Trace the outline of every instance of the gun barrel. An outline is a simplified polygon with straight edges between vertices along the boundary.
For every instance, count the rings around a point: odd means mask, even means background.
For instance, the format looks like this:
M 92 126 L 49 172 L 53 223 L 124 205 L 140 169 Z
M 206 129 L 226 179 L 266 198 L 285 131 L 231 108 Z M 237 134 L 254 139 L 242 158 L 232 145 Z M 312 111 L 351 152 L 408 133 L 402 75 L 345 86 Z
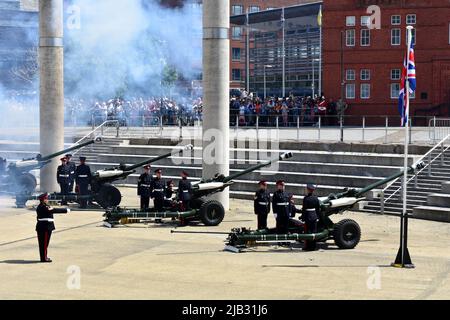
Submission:
M 192 145 L 188 145 L 183 148 L 177 151 L 178 152 L 172 151 L 170 152 L 154 158 L 148 159 L 139 163 L 129 166 L 124 167 L 125 171 L 131 171 L 148 164 L 150 164 L 169 157 L 173 155 L 180 155 L 186 150 L 192 150 L 193 146 Z
M 219 235 L 228 235 L 231 233 L 229 232 L 215 232 L 197 231 L 183 231 L 171 230 L 171 233 L 186 234 L 202 234 Z
M 37 160 L 42 161 L 47 161 L 52 159 L 61 155 L 63 155 L 71 151 L 79 149 L 99 141 L 101 141 L 101 138 L 97 138 L 97 139 L 90 140 L 83 143 L 78 144 L 71 147 L 63 150 L 56 153 L 51 154 L 46 156 L 40 157 L 39 156 Z
M 259 164 L 248 168 L 242 171 L 235 174 L 229 176 L 224 178 L 223 182 L 229 182 L 246 174 L 270 165 L 273 163 L 291 158 L 293 157 L 293 154 L 290 152 L 286 153 L 284 153 L 278 157 L 268 161 Z

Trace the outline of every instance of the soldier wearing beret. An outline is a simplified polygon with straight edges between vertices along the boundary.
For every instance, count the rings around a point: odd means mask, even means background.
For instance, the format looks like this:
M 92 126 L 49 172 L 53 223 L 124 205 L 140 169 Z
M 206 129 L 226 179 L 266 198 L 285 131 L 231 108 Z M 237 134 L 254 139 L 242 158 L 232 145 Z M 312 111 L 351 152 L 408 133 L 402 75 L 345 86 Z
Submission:
M 164 211 L 165 186 L 165 182 L 162 178 L 162 170 L 160 169 L 156 169 L 158 170 L 155 170 L 156 177 L 152 180 L 151 185 L 151 196 L 153 200 L 154 204 L 154 207 L 157 212 L 161 212 Z
M 43 194 L 39 196 L 40 203 L 36 209 L 37 215 L 37 219 L 36 230 L 38 239 L 40 256 L 40 261 L 44 263 L 48 263 L 53 261 L 47 256 L 50 241 L 52 233 L 55 229 L 54 220 L 54 214 L 60 214 L 69 213 L 71 209 L 57 209 L 53 208 L 48 205 L 48 194 Z
M 305 222 L 306 229 L 305 232 L 310 233 L 317 233 L 317 225 L 320 213 L 320 202 L 318 197 L 314 195 L 314 193 L 316 186 L 312 184 L 308 184 L 306 188 L 306 192 L 307 194 L 303 200 L 303 204 L 301 220 Z M 312 251 L 316 250 L 316 241 L 305 241 L 305 251 Z
M 80 166 L 76 167 L 75 174 L 75 180 L 77 185 L 77 189 L 81 197 L 80 202 L 80 208 L 84 209 L 87 208 L 88 199 L 84 197 L 89 196 L 89 186 L 91 183 L 92 176 L 90 168 L 86 163 L 86 157 L 80 157 Z
M 67 160 L 65 157 L 60 159 L 61 160 L 61 164 L 57 169 L 57 181 L 60 186 L 61 194 L 63 196 L 63 200 L 61 202 L 62 205 L 67 205 L 67 199 L 64 197 L 69 194 L 70 180 L 70 169 L 68 165 L 67 164 Z
M 140 204 L 141 210 L 144 210 L 149 208 L 150 199 L 151 195 L 151 186 L 153 178 L 152 174 L 150 172 L 150 165 L 146 165 L 145 167 L 144 165 L 144 173 L 140 175 L 139 179 L 138 180 L 138 196 L 140 196 Z
M 189 175 L 186 171 L 182 171 L 181 176 L 181 180 L 179 181 L 178 190 L 178 198 L 180 205 L 180 211 L 189 211 L 190 209 L 190 203 L 192 196 L 192 186 L 191 182 L 187 179 Z
M 278 234 L 288 234 L 288 228 L 290 216 L 289 207 L 289 196 L 287 192 L 286 194 L 285 187 L 285 183 L 282 179 L 276 182 L 277 190 L 273 195 L 272 200 L 273 212 L 276 217 L 276 228 Z
M 267 218 L 270 211 L 270 194 L 267 189 L 267 181 L 263 180 L 258 183 L 260 189 L 256 193 L 254 199 L 254 212 L 257 216 L 257 220 L 258 230 L 265 229 L 267 228 Z
M 68 192 L 71 193 L 73 192 L 75 179 L 76 179 L 76 166 L 75 162 L 71 161 L 72 155 L 73 154 L 66 154 L 65 156 L 69 170 L 69 187 Z

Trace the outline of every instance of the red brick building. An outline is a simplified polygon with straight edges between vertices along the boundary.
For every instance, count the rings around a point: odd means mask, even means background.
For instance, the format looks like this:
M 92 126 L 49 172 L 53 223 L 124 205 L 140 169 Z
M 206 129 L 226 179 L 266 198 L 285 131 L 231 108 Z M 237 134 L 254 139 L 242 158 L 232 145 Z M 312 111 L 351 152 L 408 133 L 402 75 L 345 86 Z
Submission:
M 245 27 L 232 25 L 230 37 L 231 41 L 230 46 L 231 53 L 230 51 L 231 62 L 230 69 L 231 88 L 239 88 L 243 89 L 246 88 L 246 56 L 246 39 L 245 41 L 246 34 Z M 238 15 L 247 13 L 247 11 L 250 13 L 271 9 L 319 1 L 317 0 L 231 0 L 231 15 Z M 250 43 L 250 47 L 252 47 L 252 43 Z
M 416 49 L 417 91 L 411 103 L 411 115 L 429 115 L 448 116 L 450 100 L 450 1 L 437 0 L 324 0 L 323 31 L 323 52 L 324 94 L 328 97 L 341 98 L 341 33 L 344 39 L 343 54 L 344 84 L 343 89 L 344 98 L 349 105 L 347 114 L 360 115 L 397 115 L 398 92 L 400 72 L 406 48 L 406 25 L 412 25 L 416 30 Z M 369 5 L 379 5 L 381 28 L 369 30 L 368 26 L 363 26 L 370 15 L 366 12 Z

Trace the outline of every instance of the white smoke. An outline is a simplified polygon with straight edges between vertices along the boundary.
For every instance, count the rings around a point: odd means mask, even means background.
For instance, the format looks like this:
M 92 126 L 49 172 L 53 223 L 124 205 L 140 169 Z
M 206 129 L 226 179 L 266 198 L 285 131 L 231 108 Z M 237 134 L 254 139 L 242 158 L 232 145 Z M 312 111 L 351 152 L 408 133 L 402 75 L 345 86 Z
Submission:
M 152 95 L 161 94 L 161 84 L 163 71 L 166 65 L 176 69 L 179 75 L 188 80 L 197 78 L 200 72 L 201 50 L 201 10 L 199 6 L 186 5 L 182 8 L 177 9 L 161 7 L 156 0 L 151 1 L 133 0 L 73 0 L 71 5 L 66 7 L 65 54 L 65 66 L 66 94 L 80 96 L 93 96 L 105 98 L 114 96 L 120 92 L 129 95 L 134 93 Z

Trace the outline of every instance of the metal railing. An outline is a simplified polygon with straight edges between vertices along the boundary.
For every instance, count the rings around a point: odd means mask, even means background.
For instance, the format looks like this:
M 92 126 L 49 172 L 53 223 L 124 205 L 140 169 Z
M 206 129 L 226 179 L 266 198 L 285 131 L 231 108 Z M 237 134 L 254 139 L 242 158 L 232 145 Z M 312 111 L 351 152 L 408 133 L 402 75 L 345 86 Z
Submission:
M 407 181 L 407 185 L 414 180 L 414 186 L 417 190 L 418 184 L 418 177 L 425 169 L 429 178 L 432 174 L 432 165 L 437 159 L 441 159 L 441 165 L 444 165 L 445 154 L 450 148 L 450 143 L 445 147 L 446 143 L 450 142 L 450 138 L 450 134 L 443 139 L 439 142 L 422 157 L 414 163 L 417 164 L 421 162 L 425 164 L 423 168 L 413 174 L 413 176 Z M 385 195 L 388 189 L 390 189 L 395 183 L 399 181 L 403 181 L 404 177 L 400 177 L 387 185 L 381 192 L 380 197 L 381 213 L 383 214 L 385 210 L 385 203 L 392 199 L 396 194 L 400 192 L 400 197 L 403 194 L 399 191 L 403 191 L 403 184 L 399 187 L 391 194 L 386 199 Z M 433 157 L 433 153 L 440 149 L 439 154 Z
M 105 135 L 105 128 L 109 128 L 114 127 L 116 131 L 116 137 L 119 137 L 119 131 L 120 127 L 117 121 L 113 120 L 115 121 L 106 121 L 104 122 L 100 125 L 84 136 L 74 143 L 74 145 L 80 144 L 81 143 L 85 140 L 90 139 L 96 139 Z M 85 148 L 82 148 L 77 150 L 73 153 L 73 157 L 74 156 L 84 149 Z M 100 136 L 95 134 L 99 132 L 100 130 Z M 91 149 L 92 151 L 92 145 L 90 145 Z
M 441 118 L 433 117 L 433 119 L 430 119 L 429 124 L 429 135 L 430 139 L 434 142 L 438 141 L 443 138 L 450 134 L 450 118 Z

